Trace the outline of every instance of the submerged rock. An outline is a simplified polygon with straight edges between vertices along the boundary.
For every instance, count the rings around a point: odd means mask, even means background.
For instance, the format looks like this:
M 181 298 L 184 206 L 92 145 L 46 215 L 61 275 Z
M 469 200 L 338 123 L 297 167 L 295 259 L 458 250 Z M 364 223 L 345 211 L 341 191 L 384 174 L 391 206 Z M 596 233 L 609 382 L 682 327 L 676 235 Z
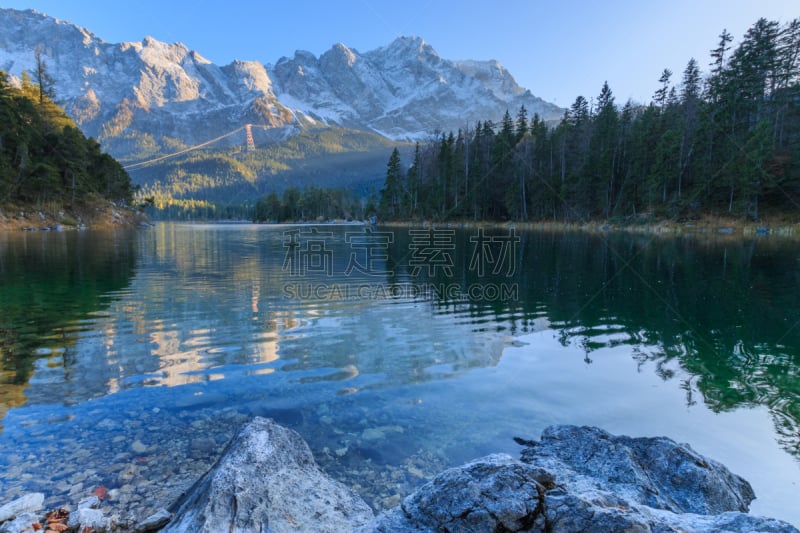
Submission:
M 323 532 L 370 531 L 374 520 L 373 512 L 358 495 L 322 472 L 315 462 L 309 448 L 300 435 L 267 419 L 256 417 L 235 437 L 218 463 L 175 506 L 175 516 L 163 530 L 175 532 L 239 532 L 264 531 L 275 532 L 318 531 Z
M 25 512 L 17 516 L 12 520 L 7 522 L 0 523 L 0 533 L 30 533 L 41 529 L 38 516 L 34 513 L 29 513 Z
M 97 509 L 93 509 L 88 507 L 81 507 L 69 514 L 68 527 L 91 531 L 96 533 L 100 533 L 107 530 L 109 523 L 109 519 L 105 517 L 102 511 Z
M 0 506 L 0 523 L 13 519 L 23 514 L 36 512 L 42 509 L 44 498 L 44 494 L 40 493 L 27 494 L 8 503 Z

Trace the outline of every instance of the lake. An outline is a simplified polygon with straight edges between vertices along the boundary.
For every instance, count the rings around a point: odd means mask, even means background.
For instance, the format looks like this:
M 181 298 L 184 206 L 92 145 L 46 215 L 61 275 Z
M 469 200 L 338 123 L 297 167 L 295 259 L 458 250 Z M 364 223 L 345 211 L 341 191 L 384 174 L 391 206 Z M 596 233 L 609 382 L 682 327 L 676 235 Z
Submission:
M 312 226 L 161 223 L 139 232 L 4 233 L 0 242 L 0 504 L 31 490 L 45 492 L 48 506 L 74 502 L 103 486 L 116 510 L 140 515 L 171 502 L 211 465 L 239 426 L 255 415 L 268 416 L 302 434 L 325 471 L 357 490 L 376 511 L 388 508 L 440 470 L 492 452 L 520 453 L 512 437 L 536 438 L 550 424 L 597 425 L 613 433 L 641 436 L 667 435 L 723 463 L 752 483 L 758 497 L 750 511 L 800 524 L 800 249 L 794 239 L 709 235 L 677 237 L 533 231 L 511 228 Z

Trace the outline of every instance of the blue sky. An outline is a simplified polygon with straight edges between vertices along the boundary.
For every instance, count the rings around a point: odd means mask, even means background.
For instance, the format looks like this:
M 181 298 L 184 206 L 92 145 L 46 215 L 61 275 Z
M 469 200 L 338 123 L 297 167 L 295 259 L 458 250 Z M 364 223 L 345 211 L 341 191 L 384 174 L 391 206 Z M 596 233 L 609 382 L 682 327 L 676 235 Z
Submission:
M 663 68 L 671 68 L 676 82 L 690 57 L 695 57 L 703 68 L 709 63 L 709 50 L 716 45 L 718 35 L 724 27 L 738 39 L 760 17 L 786 22 L 800 15 L 800 4 L 795 0 L 673 0 L 662 2 L 647 0 L 553 0 L 464 0 L 456 2 L 437 0 L 244 1 L 240 0 L 133 0 L 114 2 L 103 0 L 0 0 L 0 7 L 30 8 L 84 27 L 108 42 L 137 41 L 148 35 L 167 42 L 180 41 L 216 63 L 226 64 L 235 59 L 258 60 L 268 64 L 301 48 L 320 55 L 337 41 L 364 52 L 387 44 L 399 35 L 420 35 L 446 59 L 498 59 L 521 83 L 535 94 L 566 108 L 579 94 L 593 99 L 606 79 L 618 101 L 649 102 Z

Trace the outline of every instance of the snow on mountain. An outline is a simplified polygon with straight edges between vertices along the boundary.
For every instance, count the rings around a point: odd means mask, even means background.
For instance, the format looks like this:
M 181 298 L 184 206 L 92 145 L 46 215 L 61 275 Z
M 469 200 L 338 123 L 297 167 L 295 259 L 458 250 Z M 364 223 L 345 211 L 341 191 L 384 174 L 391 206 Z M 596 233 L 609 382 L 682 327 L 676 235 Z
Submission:
M 297 52 L 292 59 L 282 58 L 270 72 L 275 79 L 277 96 L 299 112 L 331 122 L 371 129 L 394 139 L 415 139 L 427 136 L 437 130 L 443 131 L 465 127 L 469 121 L 488 119 L 499 120 L 507 109 L 514 112 L 523 104 L 531 116 L 536 113 L 547 119 L 559 118 L 563 110 L 538 98 L 519 86 L 508 71 L 495 61 L 471 61 L 455 62 L 443 59 L 429 44 L 419 37 L 399 37 L 387 46 L 362 54 L 339 43 L 318 58 L 308 52 Z
M 96 136 L 114 156 L 124 157 L 143 153 L 167 139 L 186 145 L 200 143 L 251 123 L 262 127 L 252 129 L 259 143 L 325 124 L 374 131 L 396 140 L 417 139 L 438 131 L 460 128 L 472 120 L 499 119 L 507 109 L 513 112 L 521 105 L 547 119 L 560 118 L 562 110 L 519 87 L 511 74 L 495 61 L 451 61 L 441 58 L 431 46 L 418 37 L 401 37 L 384 47 L 363 54 L 339 42 L 319 57 L 302 50 L 267 67 L 257 62 L 238 61 L 219 67 L 180 43 L 168 44 L 147 36 L 140 42 L 109 44 L 89 31 L 36 12 L 0 9 L 0 68 L 19 79 L 23 71 L 34 72 L 34 49 L 40 49 L 55 83 L 56 97 L 88 135 Z

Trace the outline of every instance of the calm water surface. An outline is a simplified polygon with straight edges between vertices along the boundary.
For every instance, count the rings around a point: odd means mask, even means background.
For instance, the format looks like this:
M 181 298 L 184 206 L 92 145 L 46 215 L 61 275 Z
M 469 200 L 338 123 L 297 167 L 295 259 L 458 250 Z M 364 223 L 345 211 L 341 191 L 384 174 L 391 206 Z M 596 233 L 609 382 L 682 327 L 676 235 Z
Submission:
M 359 226 L 273 226 L 163 224 L 137 233 L 8 233 L 0 236 L 0 493 L 2 502 L 29 491 L 45 491 L 50 505 L 76 501 L 102 485 L 112 492 L 108 504 L 116 511 L 140 514 L 170 502 L 213 462 L 238 426 L 254 415 L 269 416 L 301 433 L 326 471 L 358 490 L 377 511 L 390 506 L 441 469 L 492 452 L 518 453 L 513 436 L 535 437 L 550 423 L 589 424 L 634 436 L 667 435 L 721 461 L 752 483 L 758 497 L 751 510 L 800 524 L 800 312 L 800 247 L 792 240 L 695 237 L 690 238 L 458 229 L 416 232 L 400 227 L 370 234 Z

